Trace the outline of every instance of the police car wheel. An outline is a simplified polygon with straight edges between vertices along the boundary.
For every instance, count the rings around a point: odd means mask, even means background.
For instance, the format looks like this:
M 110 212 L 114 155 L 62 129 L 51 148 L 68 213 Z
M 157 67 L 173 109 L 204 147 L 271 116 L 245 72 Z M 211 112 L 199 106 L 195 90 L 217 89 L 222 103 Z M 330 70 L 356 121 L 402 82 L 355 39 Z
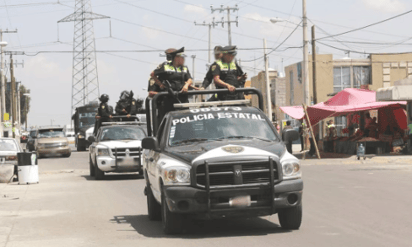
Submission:
M 95 172 L 94 165 L 93 165 L 91 157 L 89 157 L 89 164 L 90 176 L 93 177 L 95 176 Z
M 98 180 L 103 180 L 105 176 L 105 173 L 99 169 L 97 165 L 94 168 L 95 179 Z
M 294 207 L 281 210 L 278 212 L 278 216 L 280 224 L 283 229 L 292 230 L 296 230 L 300 228 L 302 219 L 302 204 L 300 204 Z
M 162 193 L 161 208 L 162 224 L 163 230 L 165 234 L 178 234 L 182 232 L 183 219 L 182 215 L 176 214 L 171 212 L 168 207 L 165 198 L 164 193 Z
M 151 189 L 150 186 L 148 186 L 146 187 L 147 195 L 147 202 L 148 212 L 148 216 L 151 221 L 158 221 L 162 219 L 161 206 L 155 199 Z

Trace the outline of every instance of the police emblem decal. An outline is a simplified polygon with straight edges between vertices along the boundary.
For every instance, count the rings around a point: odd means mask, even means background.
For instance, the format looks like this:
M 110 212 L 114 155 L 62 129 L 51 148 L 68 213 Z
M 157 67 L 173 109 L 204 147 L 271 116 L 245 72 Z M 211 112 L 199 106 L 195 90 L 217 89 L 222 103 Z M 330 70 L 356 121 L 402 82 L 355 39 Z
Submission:
M 213 65 L 211 68 L 212 72 L 213 71 L 216 69 L 216 65 Z
M 228 147 L 223 147 L 222 150 L 229 153 L 239 153 L 244 151 L 244 148 L 239 146 L 226 146 Z

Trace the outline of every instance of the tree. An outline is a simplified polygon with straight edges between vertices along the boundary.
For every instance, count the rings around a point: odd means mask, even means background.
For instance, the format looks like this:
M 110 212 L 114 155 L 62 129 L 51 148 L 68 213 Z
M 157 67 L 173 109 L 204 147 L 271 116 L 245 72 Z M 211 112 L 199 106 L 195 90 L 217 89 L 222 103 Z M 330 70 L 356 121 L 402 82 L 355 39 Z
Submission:
M 21 124 L 24 124 L 26 121 L 26 113 L 27 111 L 27 115 L 30 111 L 30 101 L 31 101 L 30 97 L 24 96 L 24 94 L 29 94 L 30 92 L 29 88 L 28 90 L 24 85 L 21 85 L 20 88 L 20 95 L 21 117 Z

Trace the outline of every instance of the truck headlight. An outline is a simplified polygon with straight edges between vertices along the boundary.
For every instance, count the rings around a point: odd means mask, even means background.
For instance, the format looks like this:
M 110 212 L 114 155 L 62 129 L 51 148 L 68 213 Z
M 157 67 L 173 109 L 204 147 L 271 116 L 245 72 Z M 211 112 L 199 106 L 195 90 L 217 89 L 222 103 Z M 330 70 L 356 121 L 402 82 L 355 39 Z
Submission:
M 97 155 L 100 156 L 110 156 L 110 154 L 109 149 L 103 149 L 99 148 L 97 152 Z
M 283 178 L 285 180 L 292 179 L 301 178 L 302 174 L 301 175 L 300 165 L 298 161 L 294 160 L 288 160 L 290 161 L 286 161 L 282 162 Z
M 163 180 L 165 185 L 190 185 L 190 168 L 184 167 L 168 167 L 163 170 Z

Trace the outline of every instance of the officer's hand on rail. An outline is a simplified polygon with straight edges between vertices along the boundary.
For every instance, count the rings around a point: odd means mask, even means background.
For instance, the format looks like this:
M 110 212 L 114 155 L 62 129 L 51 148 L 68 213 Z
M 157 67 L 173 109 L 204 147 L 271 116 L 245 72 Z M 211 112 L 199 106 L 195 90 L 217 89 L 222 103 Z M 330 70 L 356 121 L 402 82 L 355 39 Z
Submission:
M 97 116 L 96 114 L 95 119 L 100 119 L 101 118 L 98 114 Z
M 129 114 L 127 114 L 127 118 L 130 118 L 132 116 Z
M 111 116 L 110 114 L 109 118 L 113 118 L 112 114 Z
M 186 85 L 182 88 L 181 92 L 183 93 L 187 93 L 188 91 L 189 86 L 187 85 Z
M 234 86 L 230 85 L 228 85 L 227 88 L 230 92 L 235 92 L 236 88 Z

